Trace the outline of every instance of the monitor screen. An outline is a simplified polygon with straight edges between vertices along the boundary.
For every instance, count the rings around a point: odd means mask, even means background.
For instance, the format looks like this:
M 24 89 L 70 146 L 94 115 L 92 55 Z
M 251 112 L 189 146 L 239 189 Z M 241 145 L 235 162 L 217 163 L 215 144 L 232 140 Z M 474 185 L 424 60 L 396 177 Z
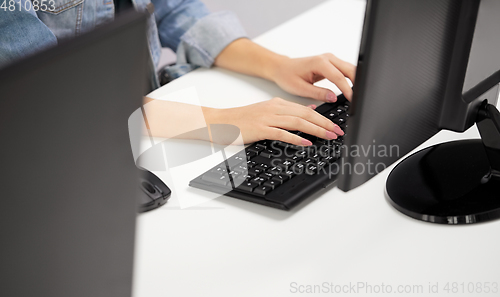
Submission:
M 480 4 L 474 34 L 472 45 L 471 49 L 462 93 L 465 93 L 482 81 L 487 78 L 500 69 L 500 1 L 496 0 L 482 0 Z

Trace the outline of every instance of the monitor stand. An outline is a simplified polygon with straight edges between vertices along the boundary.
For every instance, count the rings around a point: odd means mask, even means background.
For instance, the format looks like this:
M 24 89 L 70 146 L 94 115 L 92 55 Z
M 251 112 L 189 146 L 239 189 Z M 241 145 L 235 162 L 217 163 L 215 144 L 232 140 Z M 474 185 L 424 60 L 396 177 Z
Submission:
M 439 144 L 422 150 L 406 158 L 393 169 L 388 178 L 386 185 L 388 200 L 397 210 L 413 218 L 428 222 L 444 224 L 469 224 L 483 222 L 500 218 L 500 114 L 494 105 L 489 104 L 485 101 L 479 108 L 476 123 L 482 139 L 456 141 Z

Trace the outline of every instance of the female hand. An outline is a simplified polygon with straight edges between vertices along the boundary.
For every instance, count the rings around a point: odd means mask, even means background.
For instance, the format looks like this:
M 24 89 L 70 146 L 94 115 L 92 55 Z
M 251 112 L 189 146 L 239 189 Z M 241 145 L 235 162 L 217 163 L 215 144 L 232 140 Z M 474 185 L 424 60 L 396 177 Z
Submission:
M 242 107 L 227 109 L 211 109 L 205 113 L 207 124 L 229 124 L 239 127 L 244 143 L 249 143 L 265 139 L 278 140 L 297 145 L 306 146 L 313 145 L 310 141 L 287 131 L 299 131 L 329 140 L 337 138 L 337 135 L 344 135 L 343 131 L 339 127 L 323 116 L 313 110 L 314 106 L 308 107 L 279 98 L 274 98 L 270 100 Z
M 282 57 L 279 63 L 276 63 L 275 70 L 271 78 L 273 81 L 286 91 L 293 94 L 328 102 L 335 102 L 337 99 L 335 93 L 328 89 L 315 86 L 312 84 L 325 78 L 335 84 L 349 101 L 352 99 L 352 90 L 346 79 L 349 78 L 354 84 L 356 68 L 355 66 L 338 58 L 330 53 L 321 55 L 303 58 L 290 59 L 286 57 Z
M 273 81 L 286 91 L 292 94 L 328 102 L 336 102 L 336 95 L 330 90 L 312 85 L 316 82 L 325 78 L 335 84 L 343 93 L 348 100 L 352 100 L 352 90 L 345 78 L 349 78 L 354 83 L 356 68 L 355 66 L 338 58 L 330 53 L 316 56 L 294 59 L 274 53 L 247 39 L 241 38 L 228 45 L 216 58 L 214 64 L 224 68 L 246 74 L 261 77 Z

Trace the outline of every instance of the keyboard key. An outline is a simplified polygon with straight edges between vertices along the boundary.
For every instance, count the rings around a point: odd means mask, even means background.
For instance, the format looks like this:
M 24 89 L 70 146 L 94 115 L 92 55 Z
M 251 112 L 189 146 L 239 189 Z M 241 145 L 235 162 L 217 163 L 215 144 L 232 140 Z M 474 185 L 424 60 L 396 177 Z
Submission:
M 286 171 L 285 172 L 281 174 L 281 176 L 285 176 L 289 179 L 293 178 L 295 175 L 300 174 L 303 172 L 298 172 L 298 173 L 292 170 L 288 170 Z M 298 163 L 295 165 L 303 165 L 299 163 Z
M 245 155 L 240 153 L 232 157 L 227 160 L 230 167 L 232 167 L 236 166 L 236 165 L 246 161 L 247 159 Z
M 258 185 L 258 184 L 251 182 L 245 182 L 247 183 L 243 183 L 238 186 L 237 189 L 240 190 L 248 192 L 252 192 Z
M 319 153 L 320 157 L 326 157 L 331 155 L 332 154 L 332 150 L 331 147 L 325 146 L 324 146 L 320 148 Z
M 241 175 L 235 179 L 233 179 L 234 185 L 235 187 L 239 187 L 241 184 L 251 182 L 251 178 L 252 179 L 254 178 L 251 176 L 245 175 Z
M 305 165 L 301 163 L 297 163 L 292 166 L 292 171 L 297 172 L 298 172 L 304 169 L 305 167 Z M 299 171 L 294 170 L 296 169 Z
M 222 186 L 227 187 L 229 183 L 229 178 L 227 174 L 221 175 L 217 173 L 213 172 L 208 172 L 210 173 L 206 173 L 202 176 L 202 180 L 215 184 Z
M 267 178 L 262 177 L 258 176 L 260 177 L 256 177 L 251 180 L 251 182 L 255 183 L 259 185 L 263 184 L 266 180 L 267 182 Z
M 328 113 L 327 112 L 326 117 L 331 120 L 332 120 L 337 117 L 338 117 L 339 113 L 336 112 L 336 111 L 332 111 Z
M 218 173 L 220 175 L 225 174 L 227 173 L 227 169 L 225 165 L 223 165 L 225 164 L 221 165 L 217 167 L 212 170 L 211 171 L 211 172 L 216 173 Z
M 289 172 L 292 172 L 293 174 L 294 175 L 298 175 L 302 174 L 305 168 L 305 165 L 301 163 L 296 163 L 291 169 L 285 172 L 286 175 L 289 175 Z M 291 178 L 294 176 L 290 176 L 288 176 Z
M 254 167 L 255 168 L 251 168 L 248 170 L 248 174 L 258 175 L 264 172 L 264 170 Z
M 309 164 L 314 164 L 316 163 L 318 159 L 312 158 L 307 158 L 302 161 L 300 162 L 303 164 L 307 166 Z
M 246 181 L 250 181 L 254 176 L 255 178 L 255 175 L 243 174 L 238 177 L 240 179 L 245 179 Z
M 257 163 L 255 161 L 249 160 L 247 162 L 247 167 L 250 168 L 251 168 L 257 165 Z
M 263 163 L 259 163 L 259 164 L 254 167 L 254 168 L 258 168 L 263 170 L 264 171 L 265 171 L 271 167 L 267 164 Z
M 274 175 L 278 175 L 284 170 L 280 167 L 276 167 L 278 166 L 274 167 L 273 167 L 269 169 L 268 169 L 267 173 L 268 172 Z
M 278 157 L 280 153 L 278 150 L 271 149 L 267 149 L 263 151 L 262 151 L 260 155 L 261 156 L 267 158 Z
M 302 160 L 303 158 L 304 157 L 297 155 L 295 155 L 291 157 L 290 160 L 296 163 Z
M 256 154 L 258 153 L 256 153 L 252 151 L 246 151 L 247 160 L 248 159 L 250 159 L 258 155 Z
M 282 168 L 284 170 L 288 170 L 294 163 L 293 161 L 289 160 L 286 160 L 282 161 L 282 162 L 278 164 L 278 167 Z
M 297 156 L 303 158 L 307 156 L 307 151 L 305 150 L 300 150 L 302 151 L 298 151 L 294 154 Z
M 267 186 L 260 186 L 254 189 L 254 193 L 261 195 L 267 195 L 271 190 L 272 192 L 272 188 Z
M 235 167 L 233 167 L 233 170 L 240 173 L 245 173 L 245 175 L 248 171 L 248 167 L 245 165 L 239 165 Z
M 265 173 L 262 173 L 258 176 L 268 179 L 270 179 L 274 177 L 274 175 L 268 172 L 263 172 Z
M 274 176 L 272 179 L 272 180 L 280 183 L 281 184 L 286 181 L 290 179 L 290 177 L 284 174 L 279 174 L 281 175 Z
M 310 154 L 309 158 L 313 159 L 314 160 L 318 160 L 321 156 L 320 157 L 319 152 L 315 151 L 314 153 Z
M 245 150 L 247 151 L 251 151 L 257 154 L 258 154 L 265 149 L 265 147 L 261 145 L 255 144 L 257 145 L 252 145 L 246 148 Z
M 318 171 L 318 166 L 315 164 L 308 164 L 305 171 L 307 175 L 313 175 L 317 173 Z
M 327 112 L 331 110 L 338 103 L 324 103 L 320 105 L 314 110 L 317 112 L 323 115 Z
M 230 175 L 231 179 L 234 179 L 240 176 L 241 175 L 240 173 L 235 171 L 231 171 L 230 173 L 229 171 L 229 177 Z
M 343 117 L 339 117 L 333 121 L 339 125 L 343 125 L 342 124 L 346 123 L 346 118 L 342 116 Z
M 281 182 L 280 182 L 273 180 L 269 180 L 267 181 L 262 185 L 269 187 L 274 190 L 274 189 L 280 185 L 281 185 Z
M 323 158 L 322 157 L 322 161 L 326 162 L 327 163 L 332 163 L 336 161 L 337 159 L 336 157 L 332 156 L 327 156 Z

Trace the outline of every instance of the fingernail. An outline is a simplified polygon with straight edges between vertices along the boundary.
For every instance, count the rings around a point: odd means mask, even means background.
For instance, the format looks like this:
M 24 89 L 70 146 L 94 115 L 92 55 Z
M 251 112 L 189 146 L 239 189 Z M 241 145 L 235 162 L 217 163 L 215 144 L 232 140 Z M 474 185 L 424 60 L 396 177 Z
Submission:
M 340 127 L 336 125 L 334 125 L 334 129 L 333 130 L 336 134 L 341 136 L 345 134 L 344 133 Z
M 333 132 L 329 131 L 326 131 L 326 137 L 329 139 L 337 139 L 337 134 Z
M 306 107 L 308 107 L 314 110 L 315 109 L 318 107 L 315 105 L 309 105 Z
M 337 101 L 337 97 L 335 93 L 331 92 L 329 92 L 328 94 L 327 92 L 326 98 L 327 102 L 335 102 Z
M 309 146 L 313 145 L 312 144 L 312 142 L 306 139 L 302 139 L 301 141 L 302 145 Z

